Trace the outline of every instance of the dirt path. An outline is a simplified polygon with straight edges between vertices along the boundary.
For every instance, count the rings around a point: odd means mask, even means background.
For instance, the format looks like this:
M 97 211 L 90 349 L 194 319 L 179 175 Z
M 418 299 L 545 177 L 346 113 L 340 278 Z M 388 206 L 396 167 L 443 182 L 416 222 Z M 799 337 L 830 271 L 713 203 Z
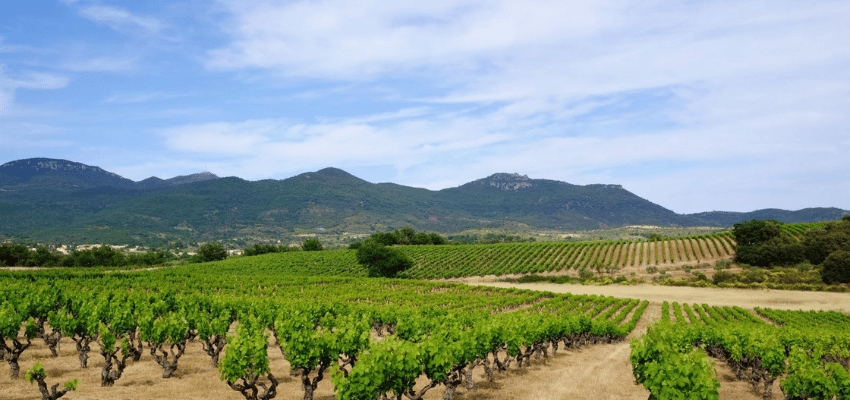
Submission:
M 557 293 L 594 294 L 625 298 L 634 298 L 648 301 L 659 305 L 664 301 L 686 303 L 704 303 L 717 306 L 738 306 L 748 309 L 759 307 L 794 310 L 830 310 L 850 312 L 850 293 L 816 292 L 779 290 L 732 289 L 710 288 L 675 287 L 646 284 L 638 285 L 612 285 L 602 286 L 571 284 L 550 284 L 542 283 L 520 284 L 501 282 L 496 282 L 494 277 L 472 277 L 463 279 L 453 279 L 452 282 L 507 288 L 517 288 L 548 291 Z
M 601 286 L 543 284 L 514 284 L 494 282 L 485 278 L 469 278 L 462 281 L 468 284 L 518 288 L 577 294 L 597 294 L 618 297 L 636 298 L 649 300 L 651 304 L 646 310 L 638 325 L 625 341 L 612 344 L 590 346 L 574 351 L 561 352 L 544 362 L 535 362 L 526 370 L 512 371 L 498 381 L 498 388 L 482 386 L 472 392 L 461 395 L 460 399 L 503 399 L 507 400 L 532 399 L 568 399 L 645 400 L 649 394 L 642 386 L 634 383 L 629 357 L 630 353 L 629 343 L 632 338 L 642 336 L 646 331 L 648 325 L 660 319 L 662 301 L 677 301 L 681 303 L 703 303 L 722 306 L 735 305 L 750 309 L 757 306 L 786 309 L 821 310 L 835 310 L 847 312 L 850 307 L 850 294 L 817 292 L 801 292 L 770 290 L 753 290 L 670 287 L 650 285 L 626 286 L 611 285 Z M 717 379 L 721 382 L 720 400 L 761 400 L 761 394 L 752 390 L 748 383 L 736 380 L 730 368 L 726 364 L 716 361 Z M 774 384 L 773 399 L 782 399 L 777 380 Z

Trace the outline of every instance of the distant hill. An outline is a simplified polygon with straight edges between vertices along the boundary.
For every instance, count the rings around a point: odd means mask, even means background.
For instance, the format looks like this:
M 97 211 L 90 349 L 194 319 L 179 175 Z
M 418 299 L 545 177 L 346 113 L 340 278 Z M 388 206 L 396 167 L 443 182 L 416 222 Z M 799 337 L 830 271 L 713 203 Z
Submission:
M 65 160 L 42 158 L 28 159 L 13 161 L 0 165 L 0 188 L 7 190 L 30 190 L 53 189 L 73 191 L 101 187 L 107 187 L 143 190 L 174 186 L 209 180 L 218 179 L 216 175 L 206 172 L 184 176 L 180 176 L 165 180 L 153 176 L 138 183 L 97 167 Z
M 0 165 L 0 187 L 5 188 L 20 187 L 16 190 L 35 189 L 52 189 L 75 190 L 104 186 L 130 188 L 134 186 L 135 182 L 99 168 L 71 161 L 42 158 L 29 159 L 13 161 Z
M 787 222 L 809 222 L 839 218 L 846 211 L 835 209 L 810 209 L 798 211 L 764 210 L 747 213 L 706 213 L 681 215 L 633 194 L 619 185 L 574 185 L 564 182 L 500 173 L 453 188 L 434 191 L 388 183 L 373 184 L 337 168 L 327 168 L 281 180 L 247 181 L 236 177 L 220 178 L 208 172 L 163 180 L 155 177 L 135 182 L 99 168 L 64 160 L 31 159 L 9 162 L 0 167 L 0 235 L 61 243 L 118 243 L 159 244 L 178 241 L 234 240 L 246 243 L 271 240 L 295 233 L 313 232 L 366 234 L 409 226 L 420 231 L 451 233 L 480 228 L 501 228 L 517 231 L 548 229 L 569 231 L 633 225 L 673 226 L 728 226 L 747 219 L 768 217 Z
M 707 226 L 731 226 L 736 223 L 754 219 L 774 219 L 784 223 L 805 223 L 838 220 L 849 213 L 848 211 L 836 208 L 807 208 L 802 210 L 792 211 L 777 209 L 765 209 L 749 212 L 706 212 L 687 215 L 702 222 Z

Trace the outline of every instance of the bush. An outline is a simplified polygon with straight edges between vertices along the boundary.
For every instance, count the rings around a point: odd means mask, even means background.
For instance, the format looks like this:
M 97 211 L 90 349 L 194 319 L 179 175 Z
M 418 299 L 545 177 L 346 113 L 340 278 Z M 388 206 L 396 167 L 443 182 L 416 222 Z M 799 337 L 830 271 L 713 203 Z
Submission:
M 718 285 L 722 283 L 731 283 L 736 281 L 736 277 L 733 273 L 726 271 L 717 271 L 714 275 L 712 280 L 715 285 Z
M 735 261 L 763 267 L 794 264 L 803 261 L 805 250 L 804 246 L 789 235 L 783 232 L 782 223 L 775 220 L 752 220 L 741 223 L 735 224 L 732 232 L 737 243 Z
M 726 269 L 731 268 L 732 262 L 731 260 L 717 260 L 715 264 L 715 270 L 720 271 L 724 269 Z
M 243 251 L 243 255 L 248 256 L 253 256 L 272 253 L 277 253 L 294 251 L 298 251 L 300 249 L 297 247 L 291 247 L 283 245 L 276 246 L 272 244 L 254 244 L 253 246 L 245 248 Z
M 413 261 L 399 251 L 383 245 L 373 240 L 366 240 L 357 251 L 357 261 L 367 269 L 367 275 L 370 277 L 394 277 L 400 272 L 408 269 L 413 266 Z
M 830 254 L 823 263 L 821 274 L 824 283 L 830 284 L 841 283 L 850 283 L 850 251 L 839 250 Z
M 199 248 L 197 254 L 197 260 L 200 262 L 207 262 L 223 260 L 227 257 L 227 252 L 222 244 L 215 243 L 206 243 Z
M 694 281 L 703 281 L 707 282 L 708 280 L 707 276 L 703 273 L 699 271 L 693 271 L 692 273 Z
M 323 247 L 320 242 L 317 238 L 311 238 L 305 240 L 302 245 L 302 250 L 307 251 L 319 251 L 323 249 Z
M 746 283 L 759 283 L 763 282 L 767 280 L 767 276 L 761 270 L 755 269 L 745 271 L 739 274 L 737 278 L 739 282 Z
M 850 250 L 850 223 L 842 221 L 837 223 L 830 223 L 821 228 L 813 229 L 807 231 L 803 240 L 803 244 L 806 258 L 813 264 L 822 264 L 828 255 L 838 250 Z
M 802 263 L 798 264 L 796 267 L 798 271 L 803 272 L 807 272 L 812 270 L 814 266 L 807 260 Z
M 740 263 L 750 264 L 755 266 L 764 267 L 778 266 L 795 264 L 803 261 L 805 257 L 805 248 L 802 244 L 787 236 L 773 238 L 761 244 L 745 245 L 741 245 L 737 246 L 735 260 Z

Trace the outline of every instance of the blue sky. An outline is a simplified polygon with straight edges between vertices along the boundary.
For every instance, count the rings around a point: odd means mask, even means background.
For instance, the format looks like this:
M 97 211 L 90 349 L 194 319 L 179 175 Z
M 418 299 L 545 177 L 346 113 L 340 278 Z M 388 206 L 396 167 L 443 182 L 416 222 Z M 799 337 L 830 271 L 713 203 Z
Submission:
M 829 206 L 850 209 L 850 45 L 850 1 L 541 1 L 455 0 L 409 1 L 269 1 L 249 0 L 193 1 L 30 0 L 0 4 L 0 163 L 30 157 L 60 158 L 95 165 L 137 181 L 152 176 L 165 178 L 202 171 L 254 180 L 278 179 L 333 166 L 372 182 L 390 182 L 433 189 L 455 186 L 502 171 L 579 184 L 613 183 L 679 213 Z

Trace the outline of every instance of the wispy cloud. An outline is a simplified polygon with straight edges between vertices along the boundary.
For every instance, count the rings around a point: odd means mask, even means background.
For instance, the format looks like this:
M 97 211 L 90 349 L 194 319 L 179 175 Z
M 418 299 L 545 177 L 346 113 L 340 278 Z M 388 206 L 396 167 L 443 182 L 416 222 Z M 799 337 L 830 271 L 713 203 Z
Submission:
M 52 126 L 45 124 L 29 122 L 11 121 L 6 121 L 0 118 L 0 151 L 18 151 L 32 149 L 36 150 L 69 147 L 76 145 L 74 141 L 62 136 L 62 131 Z
M 410 3 L 373 0 L 356 3 L 329 0 L 284 2 L 222 0 L 231 14 L 230 44 L 208 52 L 208 68 L 292 81 L 311 79 L 339 84 L 386 85 L 417 113 L 377 123 L 369 116 L 331 123 L 304 123 L 299 142 L 266 134 L 259 154 L 273 148 L 298 162 L 360 165 L 374 160 L 394 167 L 398 177 L 430 187 L 467 181 L 497 171 L 515 171 L 581 183 L 598 179 L 650 188 L 680 186 L 707 196 L 730 189 L 711 174 L 732 170 L 717 164 L 753 171 L 750 178 L 785 185 L 781 177 L 809 171 L 809 182 L 827 179 L 822 169 L 797 160 L 816 159 L 833 169 L 850 167 L 833 149 L 850 151 L 845 140 L 850 104 L 850 49 L 843 40 L 850 35 L 845 16 L 850 14 L 850 2 L 834 0 L 811 3 L 754 0 L 705 2 L 673 1 L 610 1 L 574 2 L 531 0 L 526 2 L 455 0 Z M 676 211 L 692 211 L 684 194 L 677 197 Z M 261 162 L 261 157 L 245 157 L 242 163 Z M 675 168 L 679 176 L 652 169 Z M 670 182 L 691 173 L 690 182 Z M 332 151 L 338 147 L 353 149 L 350 153 Z M 745 179 L 735 179 L 736 185 L 746 185 Z M 379 150 L 387 142 L 392 150 Z
M 79 9 L 79 14 L 84 17 L 95 22 L 104 24 L 118 31 L 136 31 L 140 30 L 149 34 L 157 34 L 163 30 L 164 24 L 156 18 L 134 14 L 125 9 L 111 6 L 95 5 L 83 7 Z
M 138 58 L 134 57 L 126 58 L 100 57 L 91 59 L 71 61 L 64 64 L 64 68 L 71 71 L 80 72 L 128 72 L 137 69 Z
M 124 104 L 148 102 L 158 100 L 171 99 L 189 96 L 189 94 L 184 94 L 161 92 L 124 92 L 120 93 L 116 93 L 109 96 L 103 100 L 106 103 L 115 103 Z
M 3 65 L 0 65 L 0 116 L 9 115 L 13 110 L 15 103 L 15 92 L 19 89 L 57 89 L 65 87 L 68 83 L 68 78 L 63 76 L 53 74 L 36 72 L 25 72 L 10 76 L 5 73 Z

